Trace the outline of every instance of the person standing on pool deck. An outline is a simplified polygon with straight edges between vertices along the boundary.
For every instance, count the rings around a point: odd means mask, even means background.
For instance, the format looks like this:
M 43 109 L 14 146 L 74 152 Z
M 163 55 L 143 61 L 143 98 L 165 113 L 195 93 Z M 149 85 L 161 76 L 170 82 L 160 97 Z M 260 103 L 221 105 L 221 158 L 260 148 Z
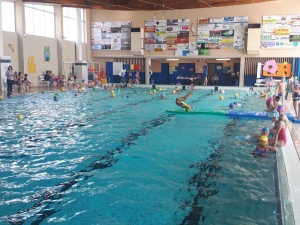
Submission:
M 283 101 L 287 87 L 287 83 L 285 81 L 285 76 L 282 76 L 281 79 L 281 81 L 277 83 L 275 90 L 275 94 L 278 88 L 278 96 L 280 96 L 282 101 L 282 105 L 283 105 Z
M 14 81 L 14 74 L 12 66 L 8 66 L 6 73 L 7 81 L 7 96 L 13 95 L 12 94 L 12 88 Z
M 186 111 L 191 111 L 189 110 L 193 109 L 193 107 L 183 102 L 193 93 L 193 88 L 192 90 L 188 92 L 188 94 L 183 97 L 180 97 L 176 98 L 176 102 L 175 100 L 176 105 L 182 107 L 183 109 L 184 107 Z
M 207 86 L 208 76 L 208 65 L 206 61 L 204 62 L 203 71 L 204 78 L 203 82 L 203 86 Z

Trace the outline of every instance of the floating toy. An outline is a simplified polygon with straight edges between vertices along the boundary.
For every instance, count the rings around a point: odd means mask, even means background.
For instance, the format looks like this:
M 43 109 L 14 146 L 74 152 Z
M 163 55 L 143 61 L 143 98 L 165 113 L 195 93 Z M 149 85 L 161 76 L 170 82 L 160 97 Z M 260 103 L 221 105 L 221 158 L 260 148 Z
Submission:
M 220 95 L 219 100 L 223 100 L 224 98 L 225 97 L 221 96 Z
M 20 114 L 17 115 L 18 120 L 22 120 L 23 118 L 24 117 Z
M 238 96 L 237 92 L 234 96 L 236 99 Z
M 0 96 L 0 100 L 4 99 L 2 98 L 4 97 Z
M 45 94 L 45 91 L 41 91 L 42 94 Z
M 62 88 L 61 91 L 64 92 L 65 92 L 65 88 Z

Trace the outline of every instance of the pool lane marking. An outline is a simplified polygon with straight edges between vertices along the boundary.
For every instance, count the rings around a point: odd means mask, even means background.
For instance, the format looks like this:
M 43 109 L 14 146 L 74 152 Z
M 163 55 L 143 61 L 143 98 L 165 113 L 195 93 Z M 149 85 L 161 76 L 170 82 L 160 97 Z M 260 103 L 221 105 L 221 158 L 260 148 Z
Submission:
M 104 169 L 110 167 L 119 160 L 118 159 L 114 159 L 115 153 L 120 154 L 123 148 L 129 148 L 133 143 L 133 141 L 137 140 L 139 136 L 145 136 L 148 132 L 148 131 L 169 121 L 173 116 L 164 114 L 159 118 L 155 119 L 142 123 L 145 124 L 150 124 L 145 127 L 140 129 L 136 133 L 132 132 L 125 137 L 125 140 L 127 137 L 128 141 L 124 143 L 112 150 L 107 152 L 107 154 L 103 156 L 98 157 L 101 158 L 89 163 L 91 164 L 85 167 L 92 168 L 89 170 L 80 170 L 79 172 L 72 174 L 73 179 L 65 182 L 61 182 L 57 184 L 53 187 L 49 193 L 50 188 L 46 189 L 46 193 L 43 193 L 32 199 L 34 200 L 41 198 L 39 202 L 35 203 L 31 208 L 20 211 L 11 216 L 7 216 L 0 218 L 0 221 L 7 221 L 17 223 L 24 223 L 26 219 L 22 214 L 26 214 L 28 212 L 36 209 L 40 207 L 43 208 L 43 211 L 35 212 L 31 217 L 39 214 L 39 218 L 31 223 L 33 224 L 40 223 L 49 216 L 61 210 L 55 211 L 50 211 L 44 209 L 49 207 L 49 204 L 53 204 L 53 200 L 57 201 L 65 196 L 64 192 L 76 185 L 82 176 L 86 180 L 94 175 L 85 175 L 85 174 L 97 169 Z M 102 161 L 104 160 L 104 162 L 99 162 L 99 160 Z

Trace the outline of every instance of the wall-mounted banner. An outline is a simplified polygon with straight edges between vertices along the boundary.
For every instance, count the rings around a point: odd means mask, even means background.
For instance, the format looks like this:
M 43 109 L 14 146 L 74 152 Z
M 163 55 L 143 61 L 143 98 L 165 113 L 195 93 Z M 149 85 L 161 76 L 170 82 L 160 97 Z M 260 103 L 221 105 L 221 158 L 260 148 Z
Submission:
M 167 20 L 146 20 L 144 24 L 145 24 L 145 36 L 144 40 L 145 46 L 145 50 L 150 51 L 154 50 L 160 52 L 166 50 L 173 50 L 177 49 L 177 44 L 188 44 L 189 40 L 190 20 L 188 19 L 169 19 Z M 157 48 L 157 45 L 162 45 L 161 48 Z M 156 45 L 154 49 L 150 44 Z
M 45 46 L 44 49 L 43 53 L 44 55 L 44 62 L 50 62 L 51 56 L 50 47 L 49 46 Z
M 210 49 L 198 49 L 198 55 L 210 55 Z
M 245 30 L 248 26 L 248 16 L 238 16 L 236 17 L 228 17 L 206 18 L 198 18 L 197 45 L 199 49 L 205 49 L 208 47 L 214 49 L 244 49 L 245 34 Z M 207 40 L 207 35 L 209 37 Z M 223 43 L 223 45 L 220 44 Z
M 300 35 L 300 15 L 272 15 L 268 16 L 263 16 L 262 37 L 262 48 L 296 48 L 300 47 L 298 44 L 298 35 Z
M 118 21 L 114 22 L 92 22 L 91 25 L 91 34 L 92 42 L 91 40 L 93 50 L 109 49 L 110 50 L 130 50 L 131 48 L 131 21 Z
M 28 73 L 35 73 L 36 72 L 36 68 L 35 57 L 34 56 L 30 56 L 28 59 Z

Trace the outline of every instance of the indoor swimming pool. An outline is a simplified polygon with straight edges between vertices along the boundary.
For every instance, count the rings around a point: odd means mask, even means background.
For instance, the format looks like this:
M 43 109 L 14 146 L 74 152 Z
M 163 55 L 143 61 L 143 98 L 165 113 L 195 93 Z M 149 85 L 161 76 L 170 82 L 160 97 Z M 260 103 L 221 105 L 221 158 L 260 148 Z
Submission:
M 0 224 L 45 224 L 134 225 L 175 225 L 212 224 L 233 225 L 280 224 L 281 207 L 276 178 L 276 156 L 271 151 L 266 158 L 254 158 L 251 154 L 257 143 L 249 136 L 260 133 L 263 126 L 271 127 L 271 120 L 237 119 L 215 115 L 181 115 L 167 114 L 165 110 L 178 108 L 175 104 L 176 95 L 171 95 L 171 89 L 160 91 L 156 94 L 147 95 L 148 88 L 127 89 L 115 90 L 118 96 L 111 98 L 109 92 L 102 89 L 90 89 L 75 96 L 73 91 L 59 92 L 59 101 L 53 101 L 53 92 L 16 96 L 0 101 Z M 266 101 L 257 95 L 246 96 L 246 92 L 238 91 L 227 91 L 223 94 L 219 93 L 211 94 L 210 90 L 195 90 L 186 102 L 191 104 L 195 109 L 212 110 L 227 110 L 230 103 L 234 101 L 240 101 L 242 110 L 253 111 L 264 111 Z M 166 93 L 166 99 L 160 99 L 160 93 Z M 23 115 L 23 120 L 16 119 L 19 114 Z M 180 96 L 189 92 L 185 89 Z M 220 95 L 224 96 L 224 100 L 219 100 Z M 238 93 L 238 99 L 233 98 Z

